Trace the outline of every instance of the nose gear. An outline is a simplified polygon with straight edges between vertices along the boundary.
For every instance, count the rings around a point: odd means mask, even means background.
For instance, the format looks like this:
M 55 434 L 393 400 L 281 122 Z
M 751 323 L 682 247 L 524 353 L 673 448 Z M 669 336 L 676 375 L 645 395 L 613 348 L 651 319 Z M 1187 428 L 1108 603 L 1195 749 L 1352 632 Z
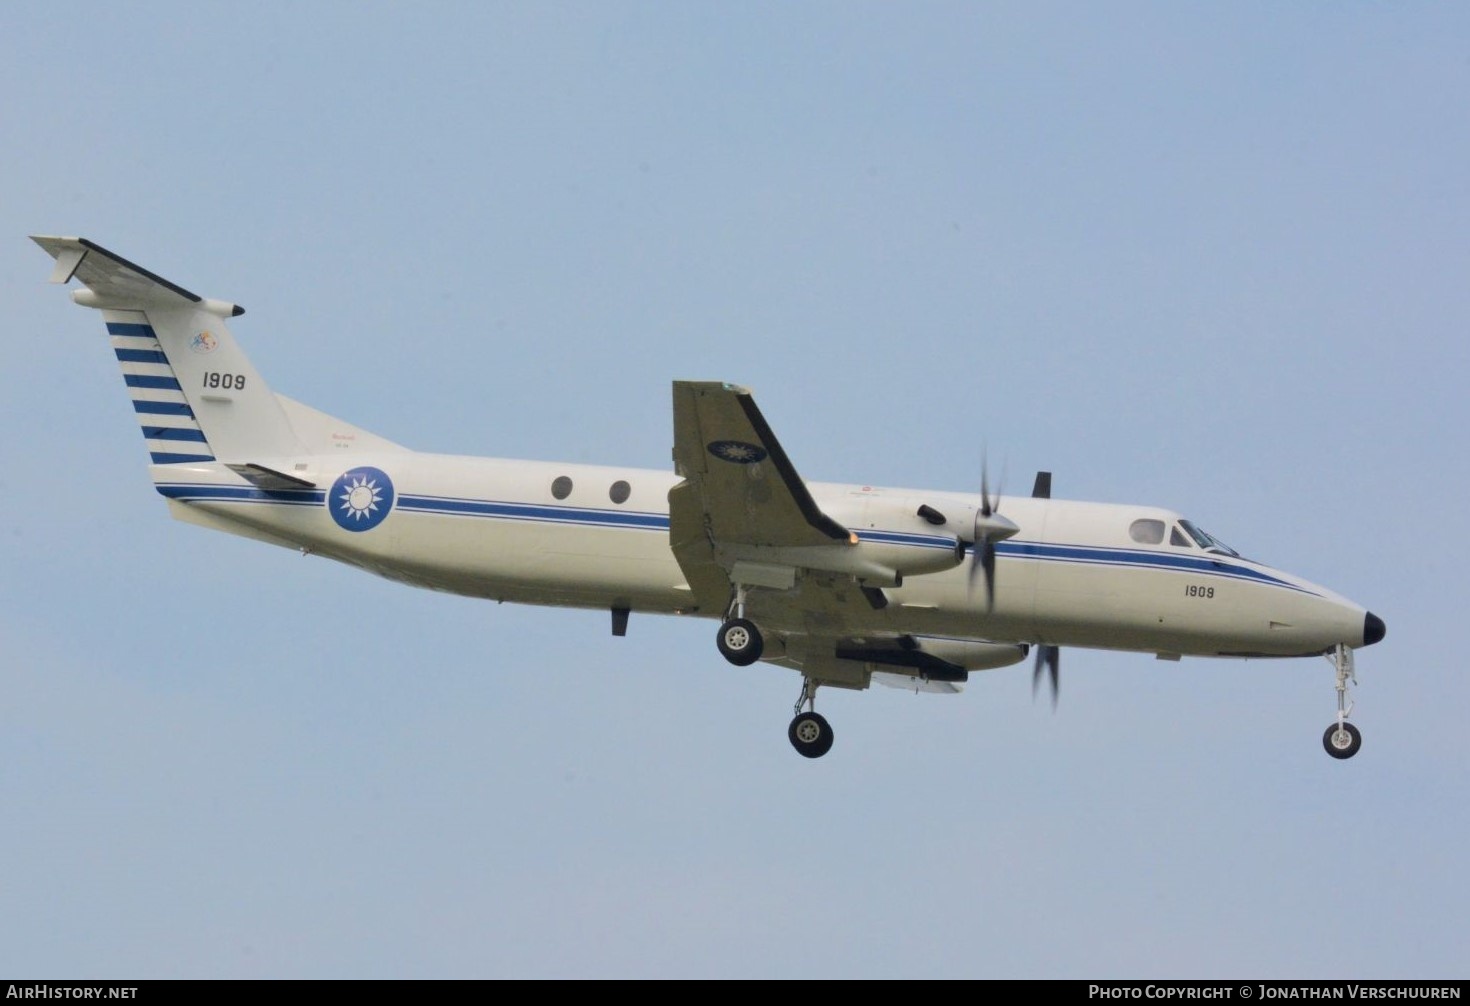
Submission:
M 1336 672 L 1336 685 L 1338 710 L 1336 722 L 1328 727 L 1323 737 L 1323 745 L 1328 754 L 1337 759 L 1347 759 L 1353 757 L 1361 748 L 1361 734 L 1355 726 L 1347 722 L 1353 706 L 1348 697 L 1348 683 L 1356 684 L 1353 649 L 1344 644 L 1338 644 L 1328 657 L 1334 664 Z

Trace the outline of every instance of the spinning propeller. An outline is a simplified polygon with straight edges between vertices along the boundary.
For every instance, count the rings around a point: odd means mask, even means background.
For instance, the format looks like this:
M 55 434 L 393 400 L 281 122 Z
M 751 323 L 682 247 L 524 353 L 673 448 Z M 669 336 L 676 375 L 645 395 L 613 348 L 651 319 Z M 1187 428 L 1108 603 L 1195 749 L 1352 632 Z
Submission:
M 1017 533 L 1020 528 L 1013 522 L 998 513 L 1000 496 L 991 497 L 988 485 L 988 466 L 982 465 L 981 507 L 976 512 L 971 540 L 973 547 L 973 558 L 969 570 L 969 586 L 972 592 L 977 571 L 983 572 L 987 591 L 987 612 L 994 609 L 996 543 Z
M 1033 671 L 1033 699 L 1039 686 L 1044 667 L 1049 679 L 1053 707 L 1055 711 L 1059 698 L 1059 647 L 1047 644 L 1038 644 L 1036 648 L 1036 659 Z M 1042 471 L 1037 473 L 1032 492 L 1033 498 L 1050 498 L 1052 485 L 1052 472 Z
M 1059 647 L 1047 644 L 1038 644 L 1035 648 L 1036 658 L 1033 670 L 1033 699 L 1039 687 L 1044 666 L 1048 674 L 1053 708 L 1056 708 L 1059 697 Z
M 987 610 L 994 610 L 996 543 L 1017 534 L 1020 527 L 999 513 L 1000 494 L 992 497 L 989 491 L 987 466 L 982 466 L 981 505 L 975 514 L 973 526 L 969 531 L 968 543 L 972 546 L 973 558 L 967 574 L 971 591 L 978 571 L 984 574 L 987 593 Z M 1033 698 L 1039 689 L 1043 674 L 1047 677 L 1054 710 L 1059 700 L 1059 673 L 1060 649 L 1057 645 L 1038 643 L 1035 647 L 1035 662 L 1033 670 Z M 1037 473 L 1031 494 L 1034 498 L 1050 499 L 1053 473 L 1044 471 Z M 936 527 L 949 521 L 942 512 L 926 504 L 918 508 L 917 515 Z M 957 535 L 959 542 L 967 542 L 966 534 Z

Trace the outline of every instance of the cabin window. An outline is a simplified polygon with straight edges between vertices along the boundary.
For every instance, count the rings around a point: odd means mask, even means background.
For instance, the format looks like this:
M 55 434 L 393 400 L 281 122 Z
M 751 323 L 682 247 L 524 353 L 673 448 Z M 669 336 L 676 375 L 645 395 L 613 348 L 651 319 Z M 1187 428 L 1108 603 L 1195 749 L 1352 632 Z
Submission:
M 1177 526 L 1171 528 L 1170 545 L 1181 547 L 1190 547 L 1192 543 L 1188 540 Z
M 554 498 L 561 500 L 566 499 L 571 493 L 573 485 L 572 480 L 566 476 L 560 476 L 553 481 L 551 487 L 551 492 Z
M 1165 526 L 1163 520 L 1153 519 L 1140 519 L 1135 521 L 1130 525 L 1129 532 L 1133 541 L 1144 544 L 1159 544 L 1163 542 Z
M 622 504 L 629 498 L 630 492 L 630 486 L 627 481 L 619 480 L 610 485 L 609 496 L 613 503 L 618 504 Z

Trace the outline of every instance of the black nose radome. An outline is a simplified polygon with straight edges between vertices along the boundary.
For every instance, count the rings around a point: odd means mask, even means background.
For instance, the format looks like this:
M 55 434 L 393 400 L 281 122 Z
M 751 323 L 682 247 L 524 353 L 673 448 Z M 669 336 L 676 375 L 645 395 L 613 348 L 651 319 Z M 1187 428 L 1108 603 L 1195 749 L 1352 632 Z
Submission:
M 1370 612 L 1366 614 L 1364 625 L 1364 646 L 1372 645 L 1382 640 L 1386 633 L 1386 627 L 1384 621 L 1373 613 Z

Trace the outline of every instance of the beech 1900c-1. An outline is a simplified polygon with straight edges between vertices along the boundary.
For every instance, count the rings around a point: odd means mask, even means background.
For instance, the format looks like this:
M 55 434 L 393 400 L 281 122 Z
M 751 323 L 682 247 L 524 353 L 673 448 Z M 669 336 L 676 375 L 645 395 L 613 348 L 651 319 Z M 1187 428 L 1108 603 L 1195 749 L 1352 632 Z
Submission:
M 1327 657 L 1336 674 L 1337 714 L 1322 738 L 1328 754 L 1343 760 L 1358 752 L 1362 736 L 1348 720 L 1355 650 L 1384 638 L 1384 620 L 1336 593 L 1238 554 L 1191 521 L 1163 508 L 1052 499 L 1050 473 L 1039 473 L 1030 496 L 993 496 L 983 476 L 980 494 L 806 482 L 797 471 L 747 389 L 726 382 L 672 382 L 674 472 L 418 453 L 270 391 L 227 327 L 244 310 L 233 303 L 204 299 L 82 238 L 33 237 L 55 260 L 53 282 L 78 281 L 74 302 L 100 311 L 150 456 L 152 481 L 177 519 L 341 561 L 404 583 L 493 600 L 609 611 L 613 635 L 624 635 L 630 612 L 696 615 L 717 619 L 716 648 L 739 667 L 762 659 L 797 671 L 803 681 L 787 736 L 799 754 L 816 759 L 831 749 L 833 729 L 814 708 L 820 686 L 865 690 L 874 681 L 923 691 L 956 693 L 971 673 L 1033 660 L 1033 686 L 1046 680 L 1055 701 L 1062 647 L 1140 651 L 1162 657 Z

